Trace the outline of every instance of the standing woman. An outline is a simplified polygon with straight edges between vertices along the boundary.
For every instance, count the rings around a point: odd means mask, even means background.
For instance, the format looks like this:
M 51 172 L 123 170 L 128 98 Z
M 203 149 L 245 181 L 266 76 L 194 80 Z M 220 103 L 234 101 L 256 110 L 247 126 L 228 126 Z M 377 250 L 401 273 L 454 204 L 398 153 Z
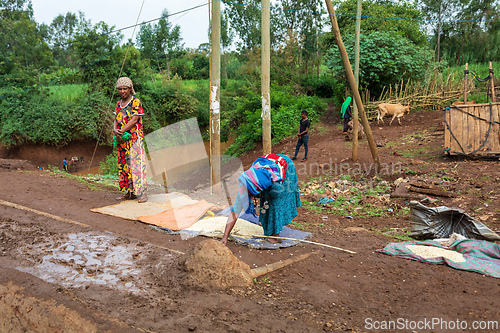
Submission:
M 117 80 L 116 86 L 120 94 L 121 100 L 117 102 L 113 127 L 113 132 L 116 137 L 117 143 L 119 175 L 119 185 L 120 191 L 125 192 L 122 196 L 118 197 L 117 200 L 122 200 L 139 198 L 139 202 L 146 202 L 148 199 L 146 193 L 146 164 L 143 140 L 143 119 L 144 113 L 141 102 L 138 98 L 134 97 L 135 93 L 131 79 L 127 77 L 122 77 Z
M 350 120 L 352 117 L 351 106 L 350 106 L 352 98 L 349 95 L 343 103 L 341 107 L 341 115 L 343 119 L 343 133 L 341 134 L 347 134 L 349 128 L 348 124 Z

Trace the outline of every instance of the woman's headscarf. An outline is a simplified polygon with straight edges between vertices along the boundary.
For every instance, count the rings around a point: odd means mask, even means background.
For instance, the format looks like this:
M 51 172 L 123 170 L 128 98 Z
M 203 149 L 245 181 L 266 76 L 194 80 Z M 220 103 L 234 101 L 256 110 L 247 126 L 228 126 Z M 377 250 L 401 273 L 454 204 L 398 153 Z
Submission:
M 260 193 L 264 190 L 272 186 L 273 182 L 282 182 L 285 175 L 284 171 L 280 169 L 280 165 L 272 158 L 281 158 L 277 155 L 266 155 L 266 157 L 261 157 L 255 160 L 250 168 L 238 177 L 239 187 L 238 192 L 231 210 L 238 215 L 242 209 L 248 214 L 254 214 L 255 210 L 250 195 L 256 195 Z M 286 167 L 286 161 L 284 165 Z
M 341 114 L 344 119 L 344 116 L 347 109 L 351 102 L 352 99 L 349 95 L 349 98 L 348 96 L 342 105 L 341 108 Z
M 134 88 L 133 89 L 133 84 L 131 79 L 127 77 L 122 77 L 118 79 L 116 85 L 117 88 L 122 87 L 130 87 L 131 89 L 131 94 L 134 95 L 136 94 Z

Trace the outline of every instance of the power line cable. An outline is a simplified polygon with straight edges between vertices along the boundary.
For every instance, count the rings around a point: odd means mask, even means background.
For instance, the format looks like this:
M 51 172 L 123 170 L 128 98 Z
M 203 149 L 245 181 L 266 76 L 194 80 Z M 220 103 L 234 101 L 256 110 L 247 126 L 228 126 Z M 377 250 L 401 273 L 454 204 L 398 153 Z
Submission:
M 201 7 L 206 6 L 206 4 L 203 4 L 183 10 L 164 16 L 146 21 L 139 23 L 126 27 L 114 30 L 97 35 L 94 37 L 99 37 L 108 35 L 119 32 L 125 30 L 133 28 L 153 22 L 158 21 L 162 19 L 181 14 L 185 13 L 184 14 L 183 17 L 188 12 L 197 9 Z M 71 44 L 76 42 L 80 40 L 74 40 L 59 44 L 55 44 L 54 47 L 59 47 Z M 86 36 L 81 36 L 82 40 L 83 39 L 91 38 L 92 37 Z M 181 15 L 179 18 L 182 17 Z
M 99 134 L 89 166 L 88 170 L 90 171 L 96 153 L 105 125 L 105 121 L 104 121 Z M 134 29 L 132 33 L 131 41 L 135 34 L 136 27 L 140 25 L 136 23 L 138 22 L 144 6 L 145 0 L 143 0 L 135 25 L 133 25 Z M 129 43 L 126 53 L 124 57 L 118 78 L 121 77 L 126 60 L 132 43 Z M 106 113 L 104 120 L 109 116 L 109 111 L 111 108 L 111 104 L 113 100 L 116 91 L 113 88 L 113 93 L 107 108 Z M 181 17 L 187 14 L 191 10 L 185 10 L 175 13 L 178 14 L 184 13 Z M 162 27 L 158 27 L 158 28 L 146 36 L 148 36 L 153 34 Z M 160 19 L 172 16 L 168 15 L 160 18 Z M 193 9 L 195 9 L 201 6 L 197 6 Z
M 27 89 L 0 96 L 0 99 L 27 92 L 42 86 L 47 85 L 74 74 L 105 59 L 118 52 L 119 50 L 109 54 L 101 59 L 97 60 L 92 63 L 74 71 L 45 83 L 36 85 Z M 153 22 L 165 18 L 184 13 L 206 6 L 206 3 L 170 14 L 167 16 L 154 19 L 137 24 L 122 28 L 98 35 L 98 36 L 102 36 L 128 29 L 141 25 Z M 421 19 L 411 18 L 389 17 L 362 16 L 360 17 L 365 18 L 395 20 L 424 21 L 439 21 L 432 19 Z M 500 20 L 487 20 L 483 21 L 475 20 L 458 20 L 440 20 L 443 22 L 458 22 L 481 23 L 500 23 Z M 282 8 L 270 6 L 271 9 L 277 9 L 283 11 L 291 11 L 300 12 L 317 15 L 328 15 L 324 13 L 286 8 Z M 215 1 L 219 1 L 226 4 L 233 5 L 237 5 L 262 9 L 262 6 L 233 2 L 225 0 L 213 0 Z M 337 16 L 355 18 L 357 15 L 340 14 L 336 14 Z M 75 42 L 78 40 L 74 40 L 63 44 L 59 44 L 59 46 L 70 44 Z M 91 38 L 86 36 L 82 38 Z
M 104 129 L 105 123 L 105 121 L 109 115 L 109 111 L 111 107 L 111 104 L 114 98 L 115 93 L 115 89 L 113 89 L 113 91 L 112 95 L 108 104 L 108 109 L 107 107 L 106 112 L 103 123 L 101 127 L 93 153 L 91 159 L 89 166 L 88 171 L 90 171 L 101 137 Z M 130 48 L 132 45 L 132 43 L 129 43 L 127 50 L 122 63 L 118 77 L 118 78 L 121 77 L 126 60 L 127 59 Z M 132 33 L 131 39 L 134 37 L 136 28 L 141 14 L 144 6 L 145 0 L 143 0 L 136 22 L 136 24 Z
M 25 93 L 43 86 L 50 85 L 68 76 L 75 74 L 108 58 L 121 51 L 121 49 L 118 49 L 95 61 L 82 67 L 72 71 L 66 74 L 59 77 L 53 79 L 47 82 L 38 84 L 28 88 L 19 91 L 15 91 L 11 93 L 0 96 L 0 100 L 1 99 Z M 128 27 L 117 30 L 114 32 L 121 30 L 139 26 L 143 24 L 152 22 L 163 18 L 167 18 L 175 15 L 184 14 L 184 16 L 188 12 L 199 8 L 207 5 L 208 4 L 204 4 L 193 7 L 174 13 L 162 17 L 138 24 L 133 25 Z M 156 29 L 146 36 L 156 33 L 155 32 L 159 29 Z M 108 35 L 112 32 L 107 32 L 109 33 L 104 33 L 98 36 Z M 75 40 L 70 42 L 73 43 L 78 40 Z M 83 38 L 91 38 L 87 36 Z
M 407 18 L 397 17 L 388 17 L 366 16 L 361 16 L 361 18 L 379 19 L 392 20 L 397 20 L 420 21 L 426 21 L 431 22 L 433 21 L 467 23 L 500 23 L 500 20 L 460 20 L 446 19 L 442 20 L 432 19 Z M 317 15 L 330 15 L 322 12 L 317 12 L 298 9 L 294 9 L 277 7 L 270 6 L 270 9 L 274 9 L 282 11 L 300 12 L 303 13 Z M 243 6 L 250 7 L 254 7 L 262 10 L 262 6 L 228 1 L 226 0 L 214 0 L 222 2 L 226 4 Z M 339 17 L 343 17 L 356 18 L 356 15 L 344 14 L 340 14 L 336 13 L 335 15 Z

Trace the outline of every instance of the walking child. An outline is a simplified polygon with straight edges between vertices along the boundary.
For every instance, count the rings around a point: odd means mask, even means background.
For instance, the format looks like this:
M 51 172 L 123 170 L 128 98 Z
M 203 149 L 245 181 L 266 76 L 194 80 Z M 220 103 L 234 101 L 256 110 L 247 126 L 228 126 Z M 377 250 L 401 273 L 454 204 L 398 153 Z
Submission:
M 300 123 L 299 130 L 297 135 L 298 139 L 296 147 L 294 157 L 291 159 L 293 160 L 297 159 L 297 156 L 300 148 L 304 143 L 305 154 L 304 158 L 300 161 L 304 162 L 307 161 L 308 149 L 308 140 L 309 138 L 308 131 L 310 127 L 310 120 L 308 119 L 308 115 L 307 111 L 303 110 L 302 112 L 301 110 L 301 118 Z

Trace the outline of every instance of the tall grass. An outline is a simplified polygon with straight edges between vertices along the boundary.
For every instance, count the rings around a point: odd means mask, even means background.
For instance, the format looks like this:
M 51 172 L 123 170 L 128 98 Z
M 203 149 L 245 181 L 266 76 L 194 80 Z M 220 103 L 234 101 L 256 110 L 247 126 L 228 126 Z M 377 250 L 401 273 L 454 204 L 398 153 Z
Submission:
M 84 94 L 87 90 L 87 84 L 67 84 L 69 85 L 53 86 L 46 88 L 50 93 L 50 97 L 62 101 L 66 101 L 73 102 Z

